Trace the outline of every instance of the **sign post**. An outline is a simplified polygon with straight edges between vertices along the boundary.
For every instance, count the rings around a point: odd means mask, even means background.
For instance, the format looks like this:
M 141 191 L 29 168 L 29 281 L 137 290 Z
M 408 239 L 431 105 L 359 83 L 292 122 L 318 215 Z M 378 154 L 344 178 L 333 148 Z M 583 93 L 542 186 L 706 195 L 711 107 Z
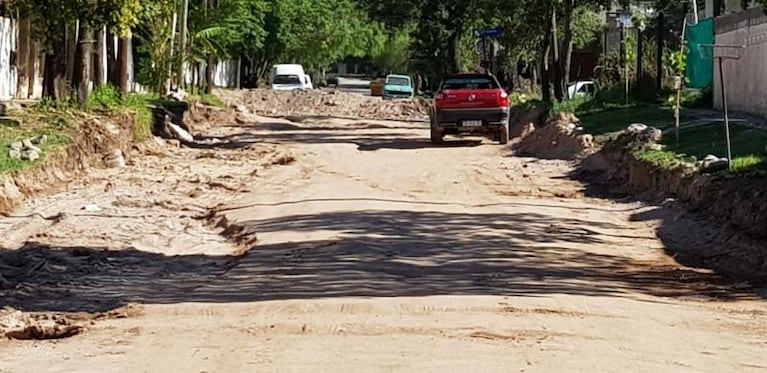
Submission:
M 482 52 L 482 61 L 480 66 L 484 68 L 486 73 L 489 73 L 490 62 L 488 57 L 487 50 L 487 39 L 496 39 L 503 35 L 503 28 L 499 27 L 490 29 L 475 29 L 473 32 L 474 37 L 480 39 L 480 44 Z
M 740 59 L 743 52 L 746 48 L 746 45 L 734 45 L 712 44 L 702 44 L 698 46 L 703 58 L 713 58 L 717 60 L 720 85 L 720 92 L 721 96 L 725 129 L 727 152 L 728 166 L 731 171 L 733 168 L 729 120 L 727 100 L 727 92 L 725 84 L 725 76 L 723 68 L 723 60 L 736 60 Z

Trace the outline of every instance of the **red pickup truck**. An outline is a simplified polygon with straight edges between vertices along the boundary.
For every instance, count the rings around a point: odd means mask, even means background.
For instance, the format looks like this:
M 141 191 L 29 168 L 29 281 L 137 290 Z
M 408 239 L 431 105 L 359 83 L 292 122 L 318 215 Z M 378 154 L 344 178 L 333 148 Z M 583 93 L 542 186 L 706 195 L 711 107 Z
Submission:
M 508 94 L 503 90 L 495 77 L 489 74 L 479 74 L 463 73 L 446 76 L 441 82 L 430 113 L 431 131 L 431 142 L 437 144 L 442 143 L 444 135 L 482 135 L 496 139 L 503 145 L 509 142 L 509 110 L 510 106 Z

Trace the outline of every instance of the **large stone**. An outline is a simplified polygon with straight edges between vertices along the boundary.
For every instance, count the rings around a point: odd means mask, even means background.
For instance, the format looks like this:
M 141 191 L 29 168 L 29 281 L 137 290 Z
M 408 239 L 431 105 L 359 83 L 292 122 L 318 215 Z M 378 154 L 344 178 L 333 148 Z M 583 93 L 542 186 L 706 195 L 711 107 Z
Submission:
M 11 149 L 9 152 L 9 157 L 13 159 L 21 159 L 22 157 L 21 151 L 17 149 Z
M 627 131 L 631 133 L 642 133 L 648 130 L 649 127 L 647 125 L 640 123 L 633 123 L 627 127 Z
M 36 137 L 32 139 L 31 140 L 32 144 L 39 146 L 45 145 L 47 143 L 48 139 L 47 135 L 44 135 Z
M 188 132 L 179 126 L 173 123 L 168 123 L 168 128 L 172 135 L 178 139 L 188 143 L 194 142 L 194 137 Z
M 32 139 L 26 139 L 21 142 L 26 150 L 37 151 L 35 152 L 40 153 L 43 151 L 33 143 Z
M 711 173 L 725 170 L 729 168 L 729 164 L 728 159 L 724 158 L 720 158 L 714 155 L 707 155 L 702 162 L 700 170 L 705 173 Z
M 28 150 L 24 150 L 21 154 L 22 159 L 24 159 L 30 161 L 34 161 L 40 159 L 40 152 L 36 150 L 32 149 L 26 149 Z
M 106 167 L 113 168 L 122 168 L 126 167 L 126 161 L 121 150 L 117 149 L 104 158 L 104 163 Z
M 10 145 L 11 149 L 21 151 L 24 147 L 23 143 L 21 142 L 15 142 Z
M 659 142 L 662 140 L 663 134 L 662 130 L 656 128 L 652 128 L 647 132 L 648 140 L 649 140 L 653 142 Z

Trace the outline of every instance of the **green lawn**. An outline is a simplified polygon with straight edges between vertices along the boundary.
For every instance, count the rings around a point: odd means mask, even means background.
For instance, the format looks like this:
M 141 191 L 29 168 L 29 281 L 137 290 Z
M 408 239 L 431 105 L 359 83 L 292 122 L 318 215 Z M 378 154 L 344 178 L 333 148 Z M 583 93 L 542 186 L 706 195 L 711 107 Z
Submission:
M 673 110 L 669 108 L 643 104 L 626 105 L 609 107 L 603 109 L 576 113 L 580 120 L 582 125 L 588 133 L 596 136 L 621 131 L 625 129 L 630 125 L 634 123 L 642 123 L 649 126 L 660 127 L 665 127 L 671 125 L 675 122 Z
M 636 154 L 638 157 L 662 166 L 673 164 L 679 154 L 696 157 L 699 161 L 710 154 L 720 157 L 727 157 L 725 132 L 723 123 L 717 122 L 681 131 L 678 145 L 674 133 L 674 110 L 666 106 L 637 103 L 627 105 L 586 102 L 574 104 L 576 115 L 581 119 L 581 124 L 587 132 L 596 136 L 625 130 L 631 123 L 641 123 L 665 130 L 662 143 L 667 147 L 663 150 L 645 150 Z M 733 158 L 733 168 L 740 171 L 757 168 L 767 168 L 767 131 L 756 129 L 736 123 L 730 123 Z M 686 121 L 683 111 L 681 121 Z
M 4 125 L 0 127 L 0 175 L 11 172 L 35 166 L 44 160 L 46 155 L 56 151 L 68 143 L 69 139 L 64 134 L 63 129 L 51 126 L 29 127 L 21 126 L 17 127 Z M 29 138 L 47 135 L 47 141 L 44 145 L 40 146 L 43 151 L 40 159 L 32 162 L 24 160 L 10 158 L 9 153 L 11 149 L 9 144 Z
M 726 138 L 724 125 L 721 121 L 692 129 L 681 131 L 678 145 L 672 128 L 664 133 L 663 143 L 667 146 L 667 150 L 678 154 L 682 153 L 701 159 L 710 154 L 720 157 L 727 157 Z M 745 169 L 755 167 L 764 168 L 767 156 L 767 131 L 757 129 L 731 122 L 730 131 L 734 169 Z

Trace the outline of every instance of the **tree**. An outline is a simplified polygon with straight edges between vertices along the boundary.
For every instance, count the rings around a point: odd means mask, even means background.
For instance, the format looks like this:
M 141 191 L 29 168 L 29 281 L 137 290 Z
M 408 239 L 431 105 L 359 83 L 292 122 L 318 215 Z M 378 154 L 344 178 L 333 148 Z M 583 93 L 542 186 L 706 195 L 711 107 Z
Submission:
M 45 55 L 44 78 L 44 96 L 55 99 L 65 99 L 68 95 L 66 71 L 71 67 L 77 72 L 73 76 L 72 86 L 77 92 L 77 98 L 82 102 L 86 101 L 90 88 L 91 54 L 94 28 L 106 25 L 118 28 L 121 33 L 128 33 L 137 20 L 136 15 L 141 6 L 139 0 L 16 0 L 12 4 L 15 10 L 30 20 L 34 37 L 44 47 Z M 79 38 L 74 67 L 69 65 L 65 54 L 67 30 L 73 30 L 73 26 L 79 22 Z
M 238 57 L 252 53 L 261 46 L 265 35 L 264 24 L 264 14 L 267 7 L 266 2 L 259 0 L 220 0 L 215 2 L 210 0 L 204 0 L 191 3 L 190 18 L 191 46 L 184 46 L 189 48 L 189 58 L 185 61 L 198 66 L 204 64 L 206 68 L 206 92 L 211 93 L 213 85 L 213 68 L 216 61 L 225 58 Z

